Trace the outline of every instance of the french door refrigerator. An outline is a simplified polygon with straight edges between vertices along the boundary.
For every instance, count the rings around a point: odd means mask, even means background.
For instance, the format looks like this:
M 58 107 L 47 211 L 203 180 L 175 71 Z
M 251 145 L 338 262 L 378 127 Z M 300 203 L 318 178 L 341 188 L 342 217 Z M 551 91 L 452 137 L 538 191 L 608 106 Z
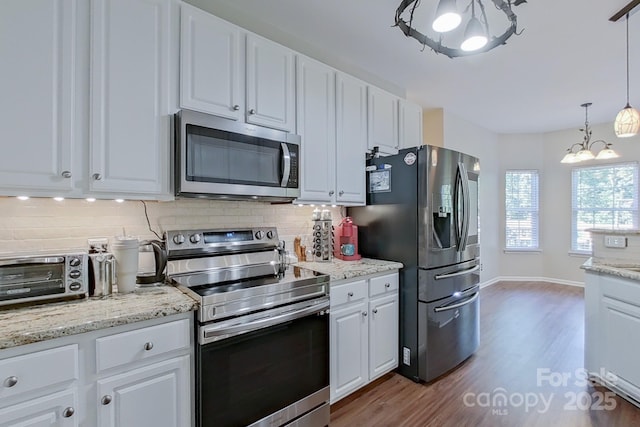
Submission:
M 360 251 L 367 257 L 403 262 L 404 267 L 400 272 L 400 319 L 399 372 L 410 379 L 428 382 L 440 376 L 460 364 L 475 352 L 479 344 L 479 278 L 480 262 L 478 200 L 479 162 L 477 158 L 441 147 L 421 146 L 402 150 L 396 155 L 371 159 L 367 164 L 367 206 L 348 208 L 348 214 L 358 226 Z

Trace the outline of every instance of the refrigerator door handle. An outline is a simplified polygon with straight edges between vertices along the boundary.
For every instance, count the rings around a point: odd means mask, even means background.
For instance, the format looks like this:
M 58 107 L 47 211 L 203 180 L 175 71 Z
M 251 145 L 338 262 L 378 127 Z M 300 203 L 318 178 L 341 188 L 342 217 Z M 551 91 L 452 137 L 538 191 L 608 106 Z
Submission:
M 435 280 L 439 280 L 458 276 L 469 274 L 479 270 L 481 265 L 477 265 L 469 269 L 458 271 L 453 273 L 449 273 L 437 275 L 435 276 Z
M 460 165 L 462 164 L 459 162 L 457 167 L 455 179 L 454 194 L 453 201 L 454 221 L 454 225 L 456 241 L 456 251 L 461 252 L 463 243 L 463 236 L 462 234 L 464 225 L 461 221 L 461 217 L 464 218 L 464 213 L 460 211 L 464 209 L 464 202 L 459 206 L 460 198 L 460 193 L 462 190 L 462 175 Z
M 435 307 L 434 310 L 435 313 L 451 310 L 456 309 L 469 304 L 473 302 L 478 299 L 479 295 L 479 292 L 476 292 L 469 298 L 462 302 L 450 305 Z
M 461 239 L 460 252 L 465 251 L 468 239 L 469 228 L 470 214 L 470 205 L 469 182 L 468 175 L 466 167 L 464 163 L 460 162 L 458 166 L 461 177 L 461 183 L 463 194 L 463 217 L 462 224 Z

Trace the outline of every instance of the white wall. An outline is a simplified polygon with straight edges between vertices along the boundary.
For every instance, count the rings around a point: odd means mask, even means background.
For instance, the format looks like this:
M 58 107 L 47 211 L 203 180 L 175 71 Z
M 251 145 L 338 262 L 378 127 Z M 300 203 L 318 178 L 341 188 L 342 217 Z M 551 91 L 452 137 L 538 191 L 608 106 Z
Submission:
M 584 272 L 579 267 L 588 257 L 570 255 L 571 199 L 571 170 L 575 165 L 561 164 L 560 161 L 569 145 L 582 141 L 583 134 L 577 128 L 535 135 L 503 135 L 499 136 L 500 160 L 500 248 L 504 249 L 504 172 L 508 169 L 538 169 L 540 178 L 540 253 L 500 253 L 501 276 L 508 277 L 515 276 L 537 278 L 545 278 L 573 283 L 584 283 Z M 621 158 L 604 161 L 590 161 L 576 164 L 582 166 L 631 161 L 640 161 L 640 136 L 623 139 L 616 138 L 611 123 L 592 126 L 592 140 L 602 139 L 613 144 L 613 148 L 620 154 Z M 597 150 L 602 145 L 595 145 Z
M 494 133 L 464 120 L 450 113 L 445 110 L 443 116 L 443 129 L 444 147 L 470 154 L 480 159 L 480 180 L 479 203 L 481 259 L 482 266 L 481 283 L 489 282 L 500 276 L 500 244 L 498 239 L 500 222 L 498 212 L 500 199 L 499 194 L 500 170 L 498 154 L 498 136 Z

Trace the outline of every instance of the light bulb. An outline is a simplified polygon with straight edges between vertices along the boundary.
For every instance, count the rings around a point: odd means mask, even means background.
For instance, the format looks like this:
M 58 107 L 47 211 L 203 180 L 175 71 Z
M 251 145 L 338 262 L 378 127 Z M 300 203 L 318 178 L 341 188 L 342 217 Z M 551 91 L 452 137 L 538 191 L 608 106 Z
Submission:
M 477 18 L 474 17 L 473 16 L 467 25 L 465 32 L 465 37 L 460 47 L 464 51 L 473 51 L 478 50 L 484 47 L 487 43 L 488 39 L 484 31 L 480 22 Z
M 460 25 L 462 19 L 456 8 L 455 0 L 440 0 L 436 10 L 436 16 L 432 24 L 432 29 L 437 32 L 441 33 L 448 32 L 456 28 Z

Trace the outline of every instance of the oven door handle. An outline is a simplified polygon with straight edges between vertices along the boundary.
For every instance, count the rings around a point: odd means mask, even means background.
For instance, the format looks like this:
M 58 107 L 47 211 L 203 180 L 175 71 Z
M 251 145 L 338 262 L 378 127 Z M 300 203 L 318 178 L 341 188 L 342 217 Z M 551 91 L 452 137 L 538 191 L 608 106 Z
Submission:
M 315 304 L 301 309 L 283 313 L 272 317 L 262 318 L 242 324 L 227 326 L 218 326 L 214 325 L 203 328 L 203 338 L 207 339 L 223 335 L 234 335 L 260 329 L 311 315 L 319 313 L 328 309 L 330 304 L 328 300 L 321 303 Z
M 15 259 L 0 261 L 0 266 L 22 265 L 27 264 L 57 264 L 65 262 L 63 257 L 52 256 L 54 257 L 48 257 L 26 258 Z

